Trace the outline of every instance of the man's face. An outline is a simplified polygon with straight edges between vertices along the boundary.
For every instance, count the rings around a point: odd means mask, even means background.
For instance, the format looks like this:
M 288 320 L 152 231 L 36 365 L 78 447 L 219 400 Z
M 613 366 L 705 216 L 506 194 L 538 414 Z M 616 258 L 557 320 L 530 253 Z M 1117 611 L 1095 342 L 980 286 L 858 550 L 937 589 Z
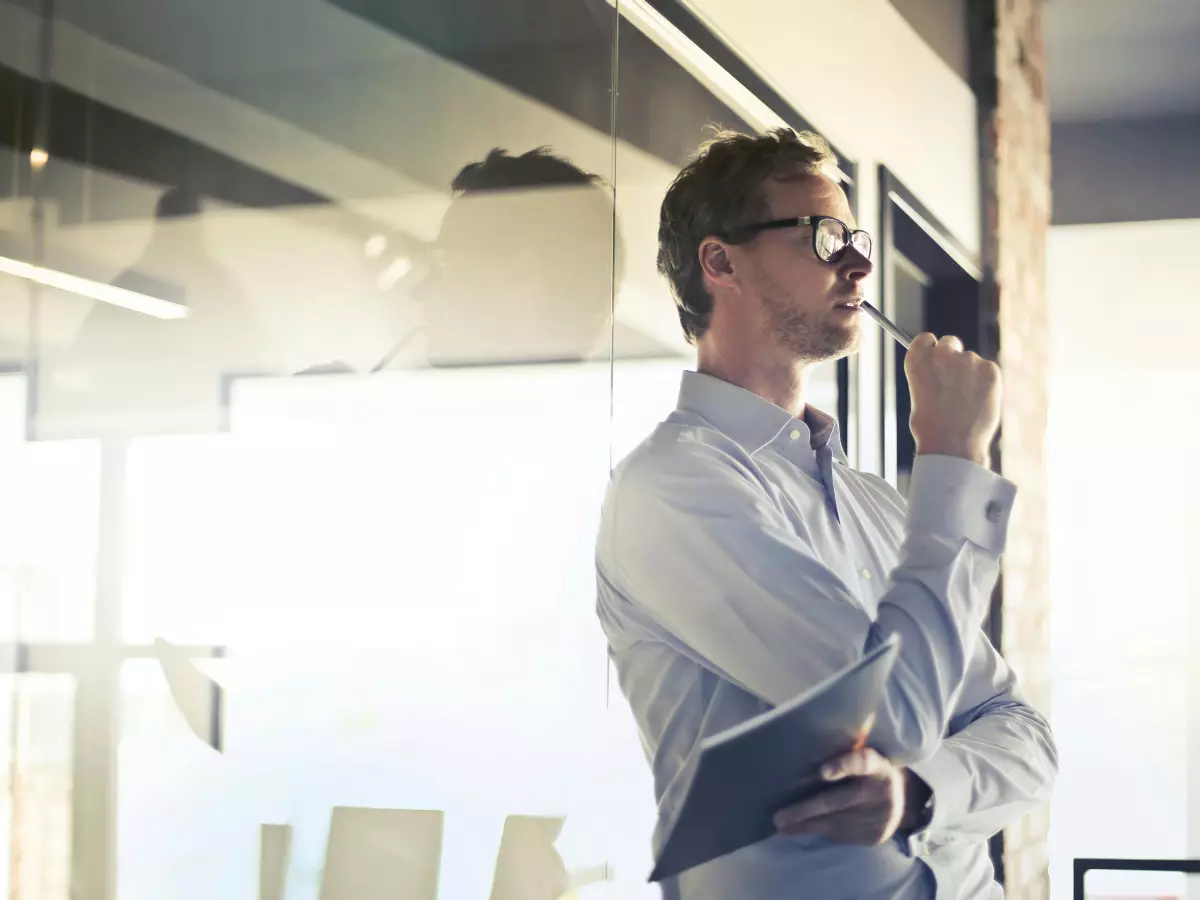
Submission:
M 760 232 L 751 241 L 729 247 L 729 254 L 748 312 L 762 317 L 773 345 L 799 361 L 816 362 L 842 357 L 857 350 L 860 340 L 860 319 L 862 315 L 856 305 L 862 298 L 862 281 L 872 270 L 872 263 L 851 246 L 833 263 L 823 262 L 813 251 L 813 228 L 807 225 Z M 820 215 L 832 216 L 847 224 L 852 231 L 857 227 L 842 187 L 826 176 L 807 176 L 789 180 L 770 180 L 764 188 L 770 211 L 767 220 Z

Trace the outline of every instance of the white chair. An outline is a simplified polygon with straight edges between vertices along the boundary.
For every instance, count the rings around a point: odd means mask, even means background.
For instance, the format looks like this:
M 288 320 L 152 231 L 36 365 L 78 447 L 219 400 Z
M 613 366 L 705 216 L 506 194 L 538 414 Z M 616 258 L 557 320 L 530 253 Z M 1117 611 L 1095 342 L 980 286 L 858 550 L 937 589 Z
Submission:
M 332 814 L 319 900 L 437 900 L 444 817 L 444 812 L 346 807 L 335 807 Z

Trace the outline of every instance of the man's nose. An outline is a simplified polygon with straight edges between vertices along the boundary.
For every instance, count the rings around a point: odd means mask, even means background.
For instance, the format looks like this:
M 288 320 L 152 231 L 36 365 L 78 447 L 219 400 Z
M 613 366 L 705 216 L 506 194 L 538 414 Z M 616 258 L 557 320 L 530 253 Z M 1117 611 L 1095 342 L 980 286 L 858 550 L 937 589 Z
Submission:
M 842 262 L 841 267 L 843 277 L 852 282 L 857 282 L 866 278 L 873 270 L 874 265 L 871 260 L 864 256 L 853 246 L 849 246 L 846 250 L 845 258 Z

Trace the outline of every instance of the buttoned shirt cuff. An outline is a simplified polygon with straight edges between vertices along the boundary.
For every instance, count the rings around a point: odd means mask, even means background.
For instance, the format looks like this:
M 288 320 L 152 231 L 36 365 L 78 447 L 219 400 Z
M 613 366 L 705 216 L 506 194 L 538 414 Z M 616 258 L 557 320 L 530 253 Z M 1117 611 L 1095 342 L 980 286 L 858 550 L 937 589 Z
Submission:
M 935 455 L 918 455 L 915 461 L 910 486 L 907 517 L 909 528 L 925 529 L 938 534 L 964 538 L 990 552 L 1003 553 L 1016 487 L 1012 482 L 968 460 L 956 457 Z

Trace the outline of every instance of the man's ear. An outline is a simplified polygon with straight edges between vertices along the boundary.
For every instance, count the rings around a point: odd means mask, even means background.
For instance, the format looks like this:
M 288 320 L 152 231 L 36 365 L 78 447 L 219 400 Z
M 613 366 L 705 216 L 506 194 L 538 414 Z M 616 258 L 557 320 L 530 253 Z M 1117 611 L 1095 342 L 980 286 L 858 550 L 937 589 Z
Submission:
M 730 245 L 715 236 L 710 236 L 703 239 L 700 243 L 698 253 L 699 261 L 706 280 L 712 284 L 727 287 L 732 285 L 734 281 L 734 266 L 730 251 Z

